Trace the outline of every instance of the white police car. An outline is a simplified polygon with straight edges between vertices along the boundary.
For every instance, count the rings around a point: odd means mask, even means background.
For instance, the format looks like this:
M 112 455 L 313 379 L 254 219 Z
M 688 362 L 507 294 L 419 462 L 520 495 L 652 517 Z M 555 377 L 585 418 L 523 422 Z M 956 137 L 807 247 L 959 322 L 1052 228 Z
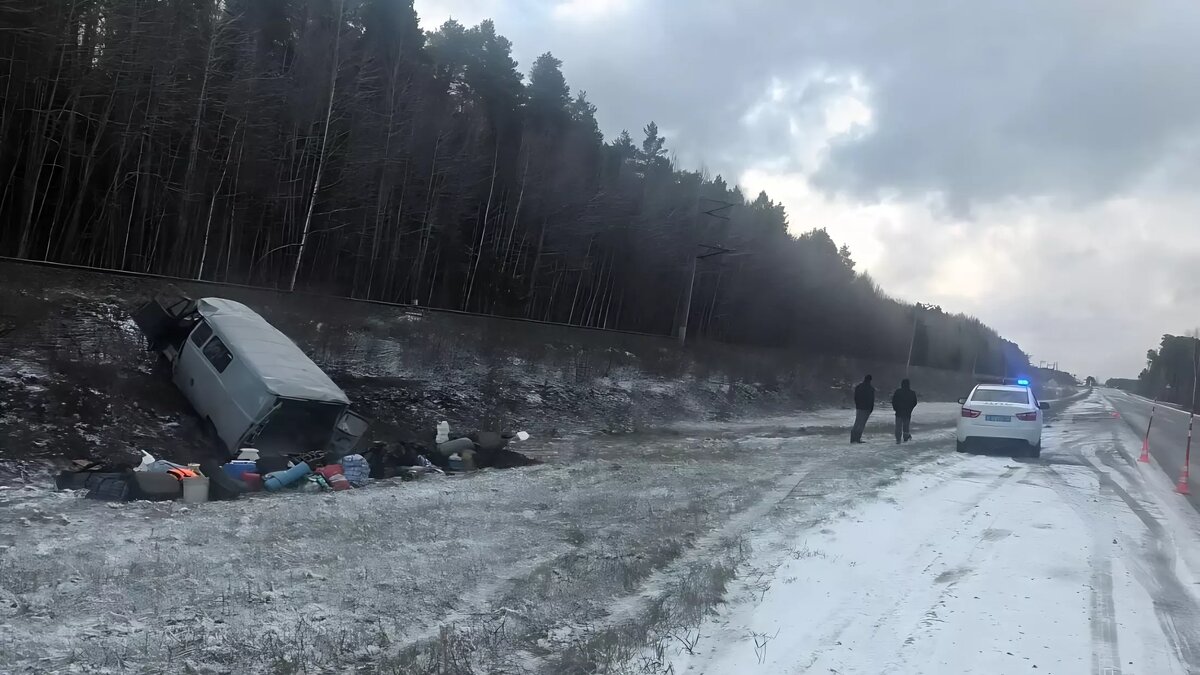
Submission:
M 961 412 L 957 425 L 957 449 L 960 453 L 975 449 L 995 449 L 1017 444 L 1032 457 L 1040 457 L 1044 412 L 1050 409 L 1049 403 L 1040 403 L 1030 388 L 1028 380 L 1017 380 L 1015 384 L 980 384 L 973 389 L 969 397 L 960 400 Z

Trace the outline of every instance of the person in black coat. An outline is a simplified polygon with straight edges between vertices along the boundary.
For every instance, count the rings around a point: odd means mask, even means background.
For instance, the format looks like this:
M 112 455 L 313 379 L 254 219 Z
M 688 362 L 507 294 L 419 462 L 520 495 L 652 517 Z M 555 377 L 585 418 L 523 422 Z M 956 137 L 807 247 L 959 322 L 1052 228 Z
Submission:
M 875 390 L 872 384 L 872 377 L 869 373 L 860 384 L 855 387 L 854 396 L 856 411 L 856 418 L 851 431 L 851 443 L 862 443 L 862 436 L 869 418 L 874 409 L 875 399 Z
M 892 406 L 895 413 L 895 436 L 897 444 L 911 440 L 911 418 L 918 401 L 916 393 L 912 390 L 909 379 L 903 379 L 899 388 L 895 391 L 892 398 Z

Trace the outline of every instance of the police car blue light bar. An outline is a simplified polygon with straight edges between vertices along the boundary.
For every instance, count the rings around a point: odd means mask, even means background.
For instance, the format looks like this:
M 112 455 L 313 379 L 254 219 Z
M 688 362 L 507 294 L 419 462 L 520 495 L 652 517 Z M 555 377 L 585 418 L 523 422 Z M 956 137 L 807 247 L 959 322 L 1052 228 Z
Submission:
M 1027 379 L 1021 378 L 1023 379 L 1017 379 L 1016 384 L 1020 386 L 1029 386 L 1031 382 Z

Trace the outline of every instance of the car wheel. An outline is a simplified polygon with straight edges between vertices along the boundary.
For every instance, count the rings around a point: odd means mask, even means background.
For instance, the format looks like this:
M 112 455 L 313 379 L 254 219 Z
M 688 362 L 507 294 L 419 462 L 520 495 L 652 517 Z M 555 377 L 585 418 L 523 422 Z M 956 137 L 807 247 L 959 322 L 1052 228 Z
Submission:
M 962 453 L 966 453 L 966 443 L 963 441 L 956 441 L 956 452 Z
M 1040 441 L 1038 444 L 1030 446 L 1029 455 L 1032 458 L 1040 458 L 1041 452 L 1042 447 Z

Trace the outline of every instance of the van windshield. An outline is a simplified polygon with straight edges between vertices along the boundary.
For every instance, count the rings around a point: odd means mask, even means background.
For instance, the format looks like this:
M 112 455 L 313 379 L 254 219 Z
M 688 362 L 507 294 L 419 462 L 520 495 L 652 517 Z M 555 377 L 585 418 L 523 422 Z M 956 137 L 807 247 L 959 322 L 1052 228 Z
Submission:
M 282 455 L 327 449 L 333 429 L 344 411 L 344 406 L 320 402 L 286 399 L 282 399 L 278 408 L 270 416 L 265 426 L 253 444 L 263 455 Z

